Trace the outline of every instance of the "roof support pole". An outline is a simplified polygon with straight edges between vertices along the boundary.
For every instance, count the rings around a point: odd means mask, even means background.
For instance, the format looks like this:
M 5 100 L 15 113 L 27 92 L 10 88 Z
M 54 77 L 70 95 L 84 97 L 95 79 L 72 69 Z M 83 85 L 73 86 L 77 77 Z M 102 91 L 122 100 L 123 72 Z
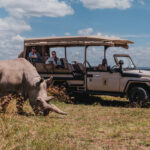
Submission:
M 28 47 L 24 46 L 24 50 L 23 57 L 26 58 L 27 58 L 27 48 Z
M 67 51 L 66 47 L 64 47 L 65 55 L 65 59 L 67 59 Z
M 104 46 L 104 59 L 106 59 L 106 52 L 109 47 L 110 46 Z
M 51 57 L 51 48 L 49 46 L 49 57 Z
M 42 46 L 42 60 L 43 64 L 45 60 L 44 56 L 45 58 L 45 46 Z
M 84 78 L 85 84 L 85 91 L 87 91 L 87 50 L 88 46 L 85 46 L 85 50 L 84 59 L 85 65 L 84 63 L 85 67 L 85 80 Z

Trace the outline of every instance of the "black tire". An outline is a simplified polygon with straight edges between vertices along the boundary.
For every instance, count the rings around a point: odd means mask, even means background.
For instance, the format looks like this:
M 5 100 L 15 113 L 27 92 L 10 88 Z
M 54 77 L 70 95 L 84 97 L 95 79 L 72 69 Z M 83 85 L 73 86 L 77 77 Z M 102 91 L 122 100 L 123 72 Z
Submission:
M 142 105 L 147 102 L 148 102 L 149 98 L 149 94 L 145 88 L 141 87 L 132 87 L 134 88 L 130 88 L 132 89 L 130 90 L 128 95 L 130 103 L 134 103 L 139 104 L 141 105 L 142 103 Z

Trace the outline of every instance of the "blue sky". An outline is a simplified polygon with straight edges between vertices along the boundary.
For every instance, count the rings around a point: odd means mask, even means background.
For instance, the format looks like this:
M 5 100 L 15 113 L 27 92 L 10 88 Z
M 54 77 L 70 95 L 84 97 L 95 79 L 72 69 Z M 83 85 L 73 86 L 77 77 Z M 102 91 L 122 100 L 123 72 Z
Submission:
M 107 55 L 108 59 L 111 59 L 113 53 L 128 53 L 132 56 L 135 62 L 139 66 L 146 66 L 150 67 L 150 11 L 150 0 L 83 0 L 25 0 L 27 1 L 19 0 L 21 1 L 13 0 L 0 0 L 0 59 L 11 59 L 16 57 L 19 52 L 23 49 L 23 42 L 24 38 L 37 37 L 64 36 L 89 35 L 94 35 L 113 36 L 134 41 L 136 43 L 131 46 L 128 52 L 125 50 L 115 50 L 113 49 L 109 51 Z M 95 53 L 96 57 L 95 62 L 102 56 L 102 52 L 97 51 L 92 47 L 92 54 Z M 76 59 L 81 59 L 81 53 L 80 55 L 77 49 L 76 52 L 69 52 L 70 57 L 76 56 Z M 89 60 L 93 61 L 93 57 L 90 53 Z M 112 60 L 109 62 L 112 63 Z

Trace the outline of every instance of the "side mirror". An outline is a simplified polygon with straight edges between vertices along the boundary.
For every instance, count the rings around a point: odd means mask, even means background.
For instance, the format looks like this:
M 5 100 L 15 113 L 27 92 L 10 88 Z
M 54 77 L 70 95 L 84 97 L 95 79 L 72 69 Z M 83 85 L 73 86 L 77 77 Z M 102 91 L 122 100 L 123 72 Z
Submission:
M 121 74 L 122 72 L 122 66 L 124 63 L 124 61 L 122 60 L 119 61 L 120 69 Z
M 124 61 L 122 60 L 121 61 L 120 59 L 119 64 L 121 67 L 124 63 Z

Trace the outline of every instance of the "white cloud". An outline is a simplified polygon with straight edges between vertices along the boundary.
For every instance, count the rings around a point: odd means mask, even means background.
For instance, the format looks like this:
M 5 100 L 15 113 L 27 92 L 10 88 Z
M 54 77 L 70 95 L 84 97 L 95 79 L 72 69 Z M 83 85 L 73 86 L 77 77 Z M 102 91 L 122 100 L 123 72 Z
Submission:
M 135 0 L 80 0 L 83 4 L 84 6 L 90 9 L 99 9 L 112 8 L 123 9 L 127 9 L 131 7 L 132 6 L 132 2 Z M 142 2 L 141 0 L 140 2 Z
M 106 55 L 109 67 L 110 66 L 116 65 L 115 64 L 113 56 L 115 54 L 126 54 L 130 55 L 134 62 L 137 67 L 149 67 L 150 65 L 150 60 L 149 62 L 150 55 L 149 50 L 150 52 L 150 48 L 149 47 L 145 47 L 145 48 L 141 46 L 141 47 L 136 46 L 131 44 L 129 50 L 123 49 L 124 48 L 119 48 L 115 47 L 115 48 L 112 47 L 108 48 Z M 96 66 L 101 63 L 102 63 L 102 59 L 104 58 L 104 48 L 102 47 L 88 47 L 87 55 L 87 59 L 92 66 Z M 81 53 L 82 53 L 82 57 L 84 57 L 84 50 L 82 51 L 80 49 L 80 55 L 79 53 L 78 58 L 76 55 L 76 60 L 81 60 Z M 71 55 L 74 56 L 74 54 Z M 74 57 L 71 58 L 74 59 Z
M 72 34 L 68 32 L 67 32 L 63 34 L 66 36 L 70 36 Z
M 26 16 L 29 17 L 33 16 L 38 17 L 44 16 L 53 17 L 62 17 L 66 15 L 71 15 L 75 12 L 74 11 L 71 7 L 72 6 L 67 5 L 64 1 L 56 0 L 17 0 L 0 0 L 0 6 L 1 8 L 5 8 L 6 10 L 11 16 L 20 17 Z
M 84 29 L 78 30 L 77 33 L 79 35 L 86 36 L 87 35 L 91 35 L 93 32 L 93 28 L 86 28 Z
M 146 42 L 146 45 L 150 46 L 150 42 Z
M 12 33 L 16 32 L 14 33 L 20 33 L 24 31 L 30 31 L 31 29 L 30 25 L 27 24 L 24 20 L 20 20 L 19 18 L 19 20 L 11 17 L 7 17 L 3 19 L 0 18 L 0 31 L 4 33 L 9 33 L 14 32 Z
M 21 36 L 21 34 L 27 31 L 31 31 L 31 27 L 26 21 L 26 19 L 30 17 L 40 17 L 44 16 L 51 17 L 62 17 L 68 15 L 72 15 L 74 12 L 70 5 L 65 2 L 65 0 L 16 0 L 0 0 L 0 8 L 4 8 L 7 13 L 8 11 L 8 16 L 4 18 L 0 18 L 0 59 L 11 59 L 16 57 L 23 48 L 23 43 L 24 37 Z
M 150 34 L 131 34 L 127 35 L 121 35 L 121 37 L 126 38 L 150 38 Z
M 24 39 L 22 36 L 18 35 L 12 37 L 12 41 L 16 41 L 20 42 L 21 40 L 21 43 Z
M 148 47 L 138 46 L 134 45 L 132 49 L 131 47 L 129 50 L 129 52 L 136 65 L 142 67 L 149 67 L 150 65 L 150 60 L 149 62 L 150 55 L 149 51 L 150 53 L 150 48 Z
M 99 32 L 100 31 L 95 32 L 93 28 L 90 27 L 90 28 L 81 29 L 77 31 L 77 34 L 81 36 L 89 36 L 87 35 L 91 36 L 89 35 L 94 36 L 102 36 L 114 38 L 118 38 L 119 40 L 120 37 L 110 34 L 107 34 Z
M 17 19 L 10 17 L 3 18 L 5 19 L 0 18 L 0 50 L 1 54 L 0 59 L 9 59 L 17 57 L 19 51 L 23 49 L 23 40 L 24 38 L 20 35 L 21 33 L 26 31 L 30 31 L 31 29 L 30 25 L 28 25 L 25 21 L 21 19 Z
M 142 4 L 140 5 L 145 5 L 145 4 L 144 0 L 138 0 L 138 3 Z
M 149 42 L 145 43 L 149 46 L 141 47 L 143 46 L 140 47 L 133 44 L 129 45 L 129 50 L 128 50 L 121 48 L 113 48 L 113 47 L 108 49 L 107 52 L 107 59 L 110 66 L 111 66 L 115 65 L 113 57 L 113 54 L 129 54 L 132 58 L 137 66 L 143 67 L 147 67 L 149 66 L 149 62 L 150 54 Z M 150 37 L 150 35 L 120 35 L 120 37 L 117 36 L 109 33 L 104 33 L 97 31 L 97 32 L 92 28 L 87 28 L 79 30 L 76 32 L 80 35 L 86 36 L 87 35 L 95 35 L 109 37 L 118 38 L 122 37 L 123 38 L 135 38 Z M 91 64 L 92 65 L 97 65 L 102 62 L 103 56 L 103 47 L 89 47 L 88 54 L 87 53 L 88 60 Z M 76 56 L 76 60 L 81 60 L 81 54 L 83 51 L 79 51 L 81 52 L 80 54 L 76 55 L 75 55 L 73 51 L 71 55 L 70 53 L 72 59 Z

